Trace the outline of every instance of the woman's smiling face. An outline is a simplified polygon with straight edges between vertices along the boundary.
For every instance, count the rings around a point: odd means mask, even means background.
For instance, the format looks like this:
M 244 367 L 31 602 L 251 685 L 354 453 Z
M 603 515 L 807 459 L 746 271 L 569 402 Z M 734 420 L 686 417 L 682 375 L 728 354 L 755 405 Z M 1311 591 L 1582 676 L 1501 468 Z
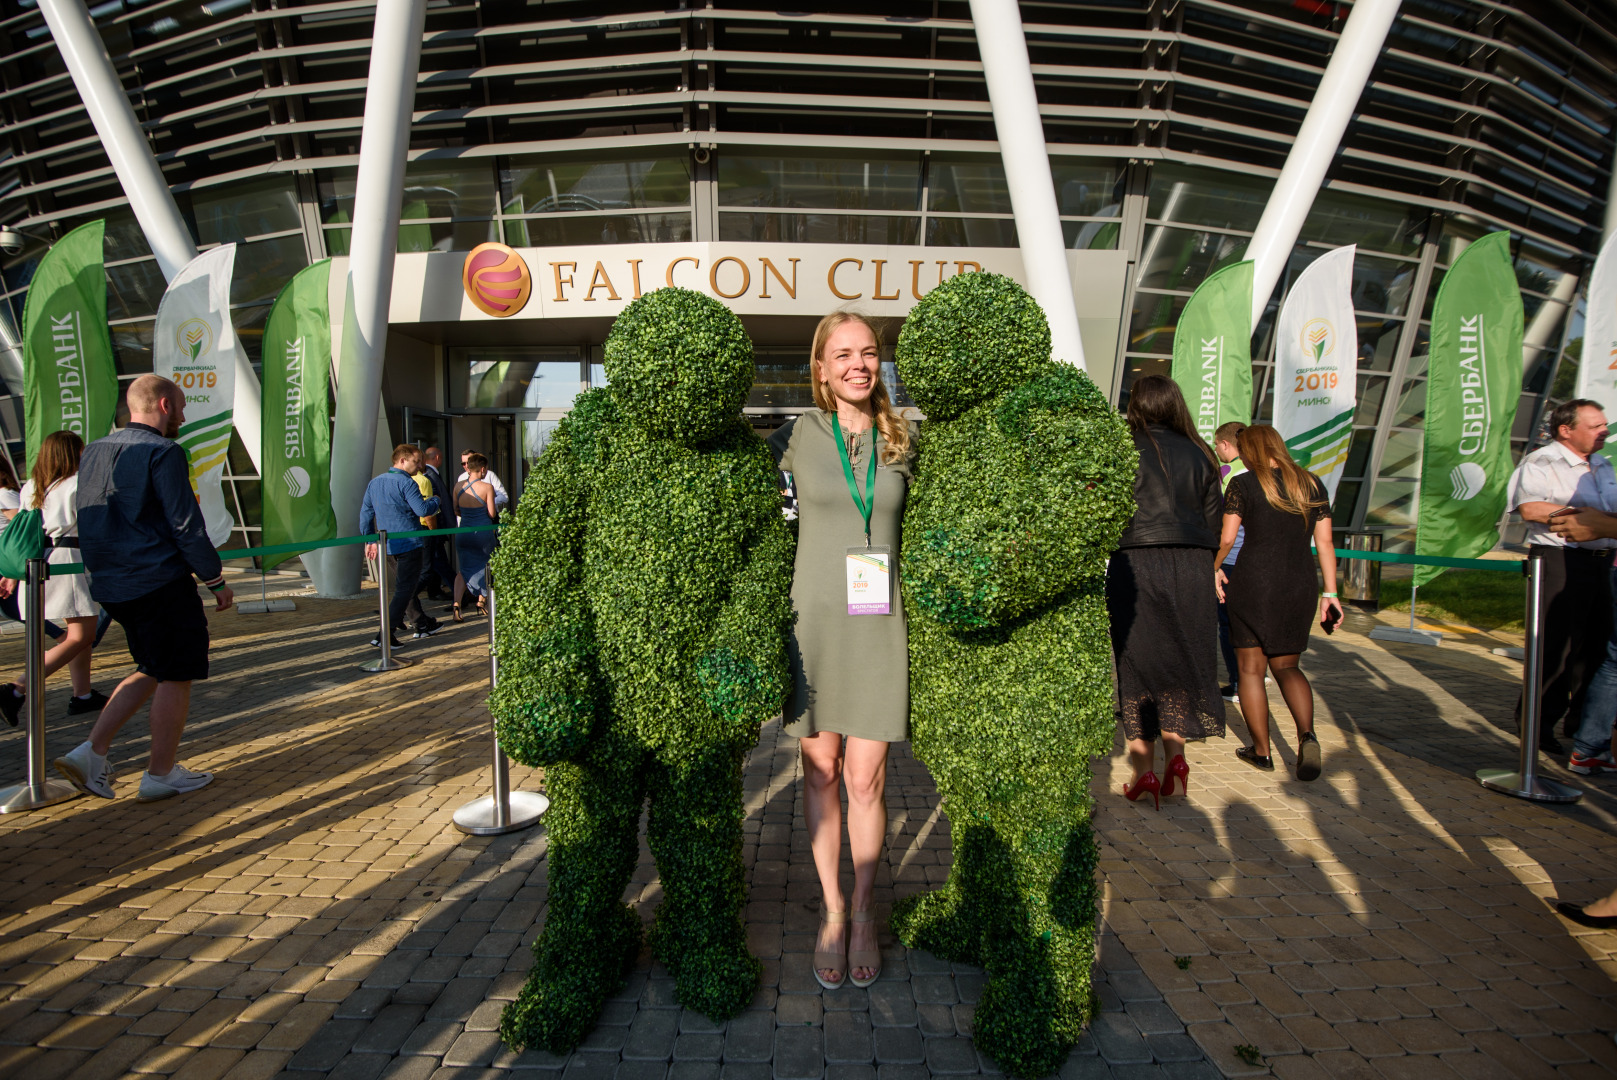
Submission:
M 879 345 L 869 327 L 857 320 L 849 320 L 836 328 L 827 339 L 820 365 L 820 377 L 830 394 L 839 401 L 861 406 L 867 403 L 876 384 L 880 361 Z

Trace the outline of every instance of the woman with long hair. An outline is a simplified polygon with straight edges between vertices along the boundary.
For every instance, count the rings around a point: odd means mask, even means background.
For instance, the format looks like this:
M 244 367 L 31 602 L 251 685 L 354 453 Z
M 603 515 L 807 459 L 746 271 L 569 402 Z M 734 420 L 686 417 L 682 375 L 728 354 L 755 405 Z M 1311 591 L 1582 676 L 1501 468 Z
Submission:
M 1123 792 L 1132 801 L 1148 793 L 1159 806 L 1160 797 L 1188 789 L 1189 766 L 1184 753 L 1186 741 L 1225 734 L 1224 708 L 1215 665 L 1218 618 L 1216 595 L 1206 584 L 1214 566 L 1220 498 L 1218 463 L 1195 427 L 1178 385 L 1163 375 L 1146 375 L 1131 386 L 1126 416 L 1140 460 L 1135 482 L 1136 512 L 1108 566 L 1106 588 L 1121 716 L 1133 777 Z M 1155 742 L 1161 739 L 1165 769 L 1161 778 L 1155 773 Z
M 862 315 L 840 310 L 821 319 L 812 339 L 810 373 L 815 408 L 772 434 L 768 442 L 796 498 L 799 536 L 792 591 L 796 620 L 789 649 L 794 686 L 784 714 L 785 732 L 801 740 L 805 814 L 822 894 L 821 925 L 813 959 L 815 977 L 823 987 L 868 986 L 880 973 L 881 963 L 873 905 L 874 880 L 886 837 L 885 776 L 889 743 L 908 738 L 908 658 L 906 624 L 895 573 L 915 438 L 912 424 L 897 415 L 882 380 L 878 329 Z M 848 837 L 854 872 L 852 897 L 844 896 L 839 876 L 842 837 L 841 788 L 848 796 Z M 886 580 L 886 598 L 852 595 L 850 559 L 871 570 L 873 581 Z
M 493 525 L 497 517 L 496 493 L 488 479 L 488 461 L 481 453 L 472 452 L 465 459 L 466 477 L 456 482 L 451 499 L 460 528 Z M 490 529 L 482 532 L 455 534 L 455 544 L 459 561 L 461 587 L 475 595 L 478 612 L 486 615 L 485 599 L 488 594 L 487 565 L 496 545 L 496 533 Z M 454 621 L 462 622 L 461 594 L 458 587 L 451 611 Z
M 30 478 L 20 491 L 21 508 L 40 510 L 49 547 L 47 558 L 50 563 L 74 563 L 79 561 L 76 501 L 79 462 L 85 442 L 71 431 L 57 431 L 46 436 L 37 452 Z M 65 621 L 66 631 L 45 654 L 44 672 L 47 676 L 64 666 L 69 668 L 73 693 L 68 712 L 72 714 L 98 712 L 108 699 L 91 686 L 91 653 L 94 643 L 98 605 L 91 599 L 87 575 L 79 574 L 50 577 L 45 584 L 45 619 Z M 24 698 L 24 685 L 15 681 L 0 690 L 0 713 L 14 726 Z M 15 594 L 17 582 L 7 579 L 0 587 L 0 593 Z M 40 615 L 27 609 L 25 596 L 21 614 L 26 619 Z
M 1226 493 L 1219 558 L 1220 565 L 1244 526 L 1244 539 L 1239 561 L 1228 575 L 1221 569 L 1214 572 L 1220 598 L 1225 599 L 1240 682 L 1238 698 L 1253 744 L 1237 750 L 1237 757 L 1256 768 L 1272 772 L 1268 704 L 1264 689 L 1265 667 L 1270 671 L 1298 728 L 1297 778 L 1304 781 L 1316 780 L 1322 769 L 1321 749 L 1313 730 L 1313 699 L 1311 685 L 1298 666 L 1316 616 L 1329 629 L 1343 616 L 1336 589 L 1336 568 L 1328 495 L 1321 480 L 1294 463 L 1280 435 L 1271 425 L 1251 425 L 1241 432 L 1236 443 L 1248 471 L 1233 478 Z M 1325 588 L 1316 600 L 1315 555 Z

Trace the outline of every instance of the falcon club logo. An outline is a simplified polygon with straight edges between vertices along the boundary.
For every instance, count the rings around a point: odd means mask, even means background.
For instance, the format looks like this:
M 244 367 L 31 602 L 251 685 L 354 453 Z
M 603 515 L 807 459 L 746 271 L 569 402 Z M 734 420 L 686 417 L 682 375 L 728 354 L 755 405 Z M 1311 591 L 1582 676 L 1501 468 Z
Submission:
M 466 295 L 480 311 L 497 318 L 511 317 L 523 309 L 531 294 L 532 282 L 530 270 L 518 252 L 503 244 L 487 241 L 468 252 L 463 269 L 463 286 Z

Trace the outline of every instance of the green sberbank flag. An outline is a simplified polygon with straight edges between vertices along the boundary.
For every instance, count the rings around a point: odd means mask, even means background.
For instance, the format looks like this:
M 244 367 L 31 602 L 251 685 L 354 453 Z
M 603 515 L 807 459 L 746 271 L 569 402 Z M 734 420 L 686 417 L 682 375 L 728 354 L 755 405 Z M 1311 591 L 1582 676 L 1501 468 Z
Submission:
M 26 449 L 29 468 L 44 437 L 58 430 L 72 430 L 88 443 L 109 433 L 115 418 L 118 388 L 113 349 L 107 323 L 106 282 L 103 264 L 104 222 L 97 220 L 71 231 L 42 257 L 28 288 L 23 317 Z
M 1253 263 L 1246 260 L 1215 272 L 1202 282 L 1185 306 L 1175 331 L 1171 375 L 1182 391 L 1199 434 L 1211 445 L 1217 427 L 1230 420 L 1251 423 L 1252 372 L 1250 355 Z
M 1469 246 L 1451 265 L 1438 291 L 1433 310 L 1417 525 L 1416 554 L 1473 559 L 1492 549 L 1498 541 L 1497 526 L 1505 505 L 1507 484 L 1512 471 L 1509 440 L 1522 385 L 1523 305 L 1509 250 L 1509 232 L 1488 234 Z M 1441 574 L 1442 567 L 1415 566 L 1413 583 L 1417 588 Z
M 335 538 L 337 528 L 330 495 L 330 436 L 329 397 L 331 348 L 328 294 L 330 260 L 322 260 L 300 271 L 281 291 L 267 319 L 263 336 L 262 458 L 263 543 L 267 546 Z M 265 570 L 293 557 L 292 553 L 263 557 Z

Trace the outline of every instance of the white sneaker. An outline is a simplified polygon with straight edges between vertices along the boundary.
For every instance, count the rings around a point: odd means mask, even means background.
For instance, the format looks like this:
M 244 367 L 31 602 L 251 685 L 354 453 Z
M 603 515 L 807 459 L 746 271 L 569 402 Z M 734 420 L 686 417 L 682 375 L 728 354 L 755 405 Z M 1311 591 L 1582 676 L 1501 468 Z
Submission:
M 106 799 L 115 798 L 108 759 L 94 753 L 89 742 L 85 741 L 68 754 L 54 760 L 55 768 L 81 792 Z
M 142 774 L 137 801 L 142 802 L 157 801 L 200 789 L 210 784 L 213 778 L 211 773 L 192 771 L 177 763 L 167 775 L 159 777 L 147 772 Z

